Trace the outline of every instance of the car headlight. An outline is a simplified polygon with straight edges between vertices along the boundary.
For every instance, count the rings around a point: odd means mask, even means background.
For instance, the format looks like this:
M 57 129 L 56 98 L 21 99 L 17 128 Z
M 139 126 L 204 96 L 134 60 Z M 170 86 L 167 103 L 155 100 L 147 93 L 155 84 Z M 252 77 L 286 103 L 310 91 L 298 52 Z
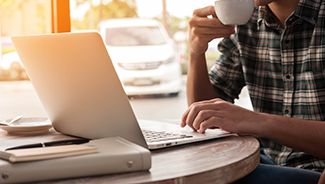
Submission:
M 174 62 L 175 60 L 175 56 L 174 55 L 170 57 L 166 60 L 165 60 L 164 64 L 169 64 Z

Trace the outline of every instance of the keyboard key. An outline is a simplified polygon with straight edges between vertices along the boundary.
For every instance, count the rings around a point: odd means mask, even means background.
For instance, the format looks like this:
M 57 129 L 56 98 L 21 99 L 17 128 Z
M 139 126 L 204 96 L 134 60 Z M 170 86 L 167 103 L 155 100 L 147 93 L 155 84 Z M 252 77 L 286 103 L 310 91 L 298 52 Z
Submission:
M 177 134 L 170 132 L 161 131 L 143 130 L 143 134 L 147 142 L 155 142 L 164 141 L 180 139 L 189 138 L 194 137 L 189 135 L 183 134 Z

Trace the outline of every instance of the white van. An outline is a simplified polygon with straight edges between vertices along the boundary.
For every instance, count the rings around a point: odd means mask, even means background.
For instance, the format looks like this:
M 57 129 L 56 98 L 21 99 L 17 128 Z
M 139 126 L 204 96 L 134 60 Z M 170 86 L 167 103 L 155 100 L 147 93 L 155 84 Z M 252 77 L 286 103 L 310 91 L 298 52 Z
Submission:
M 167 32 L 160 22 L 152 19 L 146 19 L 128 18 L 126 19 L 113 19 L 100 22 L 99 26 L 100 32 L 116 70 L 123 85 L 127 95 L 166 94 L 177 96 L 181 89 L 182 82 L 180 62 L 176 57 L 176 53 L 174 41 L 168 36 Z

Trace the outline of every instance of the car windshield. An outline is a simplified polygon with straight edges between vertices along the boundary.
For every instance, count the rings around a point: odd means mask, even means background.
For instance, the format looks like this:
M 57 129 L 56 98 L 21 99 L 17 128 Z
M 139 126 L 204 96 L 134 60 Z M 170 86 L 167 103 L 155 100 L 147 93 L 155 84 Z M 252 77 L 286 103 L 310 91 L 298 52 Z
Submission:
M 111 46 L 136 46 L 155 45 L 159 45 L 167 43 L 163 36 L 158 27 L 124 27 L 122 28 L 110 28 L 106 29 L 106 45 Z

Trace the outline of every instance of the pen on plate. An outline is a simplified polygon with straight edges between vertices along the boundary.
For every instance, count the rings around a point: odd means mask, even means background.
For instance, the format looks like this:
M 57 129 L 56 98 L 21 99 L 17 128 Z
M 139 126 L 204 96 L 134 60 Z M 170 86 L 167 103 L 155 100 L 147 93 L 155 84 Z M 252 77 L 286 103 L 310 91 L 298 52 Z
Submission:
M 74 140 L 65 140 L 49 142 L 43 142 L 32 144 L 28 144 L 14 147 L 8 148 L 6 150 L 23 149 L 29 148 L 46 147 L 53 146 L 66 145 L 77 144 L 81 144 L 86 143 L 90 141 L 90 139 L 76 139 Z

